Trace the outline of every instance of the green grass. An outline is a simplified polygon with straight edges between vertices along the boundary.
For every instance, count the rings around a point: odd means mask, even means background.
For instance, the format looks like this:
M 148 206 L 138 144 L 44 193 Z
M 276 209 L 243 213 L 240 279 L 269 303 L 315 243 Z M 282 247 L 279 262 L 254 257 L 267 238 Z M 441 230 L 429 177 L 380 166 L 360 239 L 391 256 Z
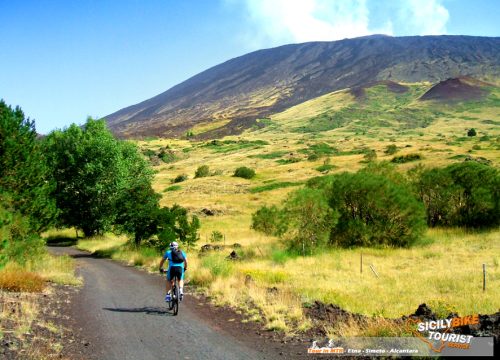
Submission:
M 277 189 L 290 187 L 299 186 L 303 184 L 303 182 L 277 182 L 269 184 L 260 186 L 257 186 L 249 189 L 250 193 L 259 193 L 267 191 L 269 191 Z
M 329 171 L 333 169 L 337 168 L 337 166 L 329 164 L 324 164 L 314 168 L 318 171 L 321 172 Z
M 273 159 L 280 158 L 285 155 L 289 153 L 288 151 L 275 151 L 277 152 L 266 153 L 254 155 L 250 155 L 249 158 L 268 159 Z
M 178 185 L 173 185 L 171 186 L 170 186 L 166 188 L 165 188 L 164 192 L 177 191 L 182 189 L 182 186 Z
M 246 149 L 257 149 L 269 144 L 267 141 L 261 140 L 255 140 L 251 141 L 247 140 L 223 140 L 225 141 L 217 140 L 213 140 L 201 146 L 211 149 L 213 152 L 225 154 L 240 151 Z

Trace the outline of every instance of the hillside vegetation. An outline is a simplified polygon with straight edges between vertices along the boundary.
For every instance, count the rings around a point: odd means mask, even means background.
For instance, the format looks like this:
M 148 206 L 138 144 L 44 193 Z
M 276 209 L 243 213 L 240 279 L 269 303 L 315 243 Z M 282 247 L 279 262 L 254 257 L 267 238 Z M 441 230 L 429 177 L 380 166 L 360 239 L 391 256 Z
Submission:
M 260 120 L 241 135 L 206 141 L 161 139 L 151 139 L 137 143 L 156 165 L 157 172 L 153 186 L 162 196 L 160 203 L 164 206 L 179 204 L 201 218 L 200 245 L 207 243 L 222 251 L 189 252 L 191 261 L 189 279 L 204 288 L 218 303 L 236 306 L 247 314 L 249 320 L 263 319 L 268 328 L 289 331 L 297 325 L 301 330 L 313 326 L 302 310 L 316 300 L 334 303 L 350 311 L 371 315 L 395 317 L 410 313 L 421 303 L 426 302 L 442 314 L 452 311 L 462 314 L 495 312 L 498 308 L 500 231 L 494 227 L 487 230 L 433 228 L 425 232 L 412 248 L 358 247 L 353 249 L 327 248 L 306 257 L 289 250 L 279 237 L 269 236 L 251 229 L 253 215 L 262 207 L 281 206 L 291 193 L 318 176 L 354 172 L 381 161 L 392 163 L 396 172 L 412 180 L 412 169 L 440 168 L 469 161 L 494 168 L 500 164 L 500 90 L 492 85 L 483 85 L 484 95 L 481 99 L 462 100 L 448 99 L 421 100 L 422 96 L 434 87 L 428 83 L 398 83 L 382 82 L 363 87 L 329 93 Z M 108 251 L 110 256 L 156 270 L 158 254 L 127 250 L 124 240 Z M 99 250 L 108 239 L 81 242 L 81 248 Z M 248 179 L 234 176 L 236 169 L 243 166 L 255 171 L 255 176 Z M 482 292 L 481 271 L 483 262 L 488 268 L 488 291 Z M 172 155 L 166 162 L 154 158 L 163 151 Z M 239 262 L 225 259 L 234 250 Z M 364 265 L 362 274 L 359 267 L 362 253 Z

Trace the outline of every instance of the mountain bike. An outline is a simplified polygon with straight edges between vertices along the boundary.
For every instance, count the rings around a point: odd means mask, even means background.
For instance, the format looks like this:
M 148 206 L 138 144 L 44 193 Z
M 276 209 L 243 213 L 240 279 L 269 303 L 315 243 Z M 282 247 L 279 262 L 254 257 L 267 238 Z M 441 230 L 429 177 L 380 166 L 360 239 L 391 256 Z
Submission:
M 179 279 L 177 276 L 174 276 L 174 283 L 171 289 L 171 300 L 167 302 L 169 311 L 173 311 L 173 315 L 175 316 L 178 314 L 179 304 L 180 295 L 179 291 L 179 287 L 178 283 Z M 163 270 L 164 273 L 168 272 L 166 271 L 168 270 Z

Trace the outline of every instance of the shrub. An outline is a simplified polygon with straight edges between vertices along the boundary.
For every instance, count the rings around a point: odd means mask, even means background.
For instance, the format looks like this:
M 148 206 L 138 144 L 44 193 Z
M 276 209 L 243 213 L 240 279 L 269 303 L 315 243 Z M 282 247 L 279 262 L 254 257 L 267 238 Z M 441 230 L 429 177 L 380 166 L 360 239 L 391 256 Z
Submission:
M 364 156 L 364 160 L 367 162 L 371 162 L 375 160 L 376 160 L 377 156 L 376 151 L 372 149 L 367 149 Z
M 175 178 L 173 179 L 173 183 L 177 183 L 185 181 L 188 179 L 188 175 L 186 174 L 181 174 L 179 175 Z
M 381 246 L 408 247 L 415 243 L 425 230 L 425 212 L 423 206 L 413 195 L 407 187 L 395 183 L 384 176 L 363 172 L 359 172 L 354 174 L 350 173 L 339 174 L 333 178 L 333 184 L 330 197 L 330 206 L 339 213 L 339 220 L 336 226 L 331 230 L 330 243 L 336 245 L 344 247 L 359 246 Z
M 283 213 L 274 205 L 270 207 L 263 206 L 252 215 L 252 221 L 251 228 L 255 230 L 263 233 L 267 235 L 271 235 L 278 236 L 284 233 L 286 226 L 284 220 Z
M 307 160 L 311 161 L 315 161 L 319 159 L 319 158 L 318 154 L 314 153 L 312 154 L 310 154 L 307 159 Z
M 203 165 L 198 167 L 195 173 L 195 178 L 207 177 L 210 176 L 210 170 L 208 165 Z
M 420 154 L 416 153 L 414 154 L 409 154 L 395 157 L 390 161 L 393 163 L 400 164 L 414 161 L 421 160 L 422 158 L 422 156 Z
M 334 165 L 326 164 L 322 164 L 314 169 L 320 172 L 326 172 L 330 170 L 334 169 L 337 167 Z
M 213 242 L 221 242 L 223 240 L 224 236 L 220 231 L 215 230 L 211 232 L 210 241 Z
M 304 188 L 291 193 L 285 202 L 283 212 L 287 231 L 283 233 L 283 238 L 289 249 L 301 252 L 303 255 L 308 254 L 312 254 L 314 250 L 326 244 L 328 237 L 329 230 L 334 226 L 337 220 L 336 212 L 329 207 L 328 203 L 323 191 L 309 188 Z
M 477 134 L 475 129 L 473 128 L 469 129 L 467 132 L 467 136 L 472 137 L 476 136 Z
M 395 144 L 391 144 L 387 146 L 384 152 L 384 153 L 388 155 L 392 155 L 396 153 L 398 150 L 397 146 Z
M 238 177 L 242 178 L 249 179 L 253 178 L 256 175 L 254 170 L 250 168 L 246 167 L 240 167 L 235 170 L 234 177 Z

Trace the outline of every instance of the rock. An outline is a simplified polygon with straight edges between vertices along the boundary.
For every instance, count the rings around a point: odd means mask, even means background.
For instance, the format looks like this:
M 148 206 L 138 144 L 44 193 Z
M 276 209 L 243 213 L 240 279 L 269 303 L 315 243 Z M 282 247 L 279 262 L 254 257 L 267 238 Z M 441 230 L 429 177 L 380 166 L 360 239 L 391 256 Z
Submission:
M 213 246 L 209 244 L 206 244 L 201 247 L 201 252 L 206 252 L 212 250 L 213 250 Z
M 435 320 L 436 320 L 436 316 L 428 306 L 424 303 L 422 304 L 420 304 L 414 314 L 413 314 L 409 316 L 413 316 L 426 319 Z
M 207 208 L 203 208 L 201 211 L 201 213 L 205 214 L 207 216 L 215 216 L 217 211 L 213 210 Z
M 240 260 L 240 258 L 238 254 L 237 254 L 235 250 L 233 250 L 226 259 L 231 260 Z
M 242 246 L 242 245 L 238 243 L 235 243 L 231 246 L 236 249 L 237 248 L 241 248 Z

